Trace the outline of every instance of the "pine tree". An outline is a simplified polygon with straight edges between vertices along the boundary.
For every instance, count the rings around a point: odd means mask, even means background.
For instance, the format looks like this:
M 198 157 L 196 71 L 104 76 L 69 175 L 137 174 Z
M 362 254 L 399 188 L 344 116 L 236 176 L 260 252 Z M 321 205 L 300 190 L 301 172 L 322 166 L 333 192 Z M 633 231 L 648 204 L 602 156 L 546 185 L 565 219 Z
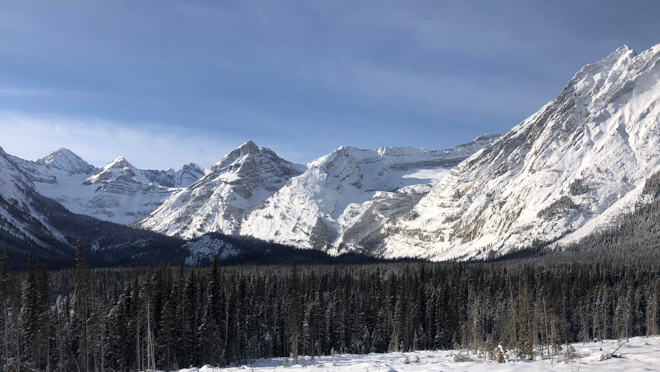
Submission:
M 49 351 L 49 342 L 51 326 L 50 319 L 48 312 L 49 308 L 48 287 L 48 275 L 46 269 L 31 256 L 28 260 L 27 273 L 28 273 L 23 292 L 23 305 L 21 315 L 21 327 L 27 350 L 27 358 L 36 369 L 46 369 L 48 363 L 50 358 Z
M 158 361 L 158 365 L 160 369 L 173 370 L 175 366 L 176 355 L 175 350 L 175 340 L 177 340 L 176 313 L 176 292 L 171 275 L 172 268 L 166 267 L 161 278 L 161 282 L 156 286 L 157 290 L 161 292 L 162 305 L 158 322 L 158 330 L 156 338 Z
M 92 317 L 91 308 L 91 296 L 89 284 L 89 279 L 90 267 L 84 256 L 84 249 L 82 245 L 82 241 L 78 239 L 76 250 L 76 264 L 74 276 L 75 289 L 74 294 L 75 317 L 74 321 L 76 332 L 78 336 L 78 349 L 77 351 L 79 368 L 83 371 L 89 372 L 91 364 L 91 352 L 92 346 L 90 344 L 92 332 L 91 333 L 90 322 Z
M 289 295 L 288 324 L 288 331 L 289 335 L 291 356 L 297 365 L 298 363 L 299 329 L 298 324 L 300 308 L 297 290 L 299 281 L 298 278 L 298 272 L 296 264 L 294 260 L 291 271 L 289 282 L 289 289 L 288 293 Z
M 4 367 L 4 371 L 8 369 L 9 355 L 9 345 L 10 341 L 9 322 L 10 314 L 9 316 L 11 295 L 10 290 L 11 286 L 9 274 L 9 265 L 8 261 L 9 257 L 8 257 L 6 250 L 0 258 L 0 305 L 2 309 L 0 322 L 2 327 L 2 338 L 3 348 L 2 357 Z

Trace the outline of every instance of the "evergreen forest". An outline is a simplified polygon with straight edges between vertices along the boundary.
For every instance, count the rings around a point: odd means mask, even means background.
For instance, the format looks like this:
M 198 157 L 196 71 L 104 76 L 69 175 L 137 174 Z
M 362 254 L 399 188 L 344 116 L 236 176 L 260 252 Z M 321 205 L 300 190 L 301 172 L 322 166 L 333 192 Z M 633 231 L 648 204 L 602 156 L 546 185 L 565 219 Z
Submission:
M 79 244 L 75 268 L 51 272 L 33 258 L 28 261 L 27 270 L 11 271 L 5 254 L 0 265 L 0 363 L 6 371 L 107 371 L 170 370 L 208 364 L 216 366 L 241 365 L 260 358 L 287 357 L 295 364 L 300 356 L 461 348 L 486 355 L 494 352 L 498 344 L 517 350 L 520 357 L 565 353 L 570 342 L 657 334 L 659 318 L 660 268 L 654 261 L 580 263 L 539 258 L 485 263 L 398 263 L 358 265 L 219 266 L 216 260 L 209 267 L 166 266 L 138 268 L 91 268 Z

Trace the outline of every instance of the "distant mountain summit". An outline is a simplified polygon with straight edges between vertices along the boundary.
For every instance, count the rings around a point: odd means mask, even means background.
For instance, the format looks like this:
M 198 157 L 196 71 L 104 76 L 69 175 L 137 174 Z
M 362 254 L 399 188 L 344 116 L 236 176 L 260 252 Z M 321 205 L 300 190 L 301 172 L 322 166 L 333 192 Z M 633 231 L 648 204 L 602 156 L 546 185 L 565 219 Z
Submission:
M 45 165 L 49 169 L 55 169 L 66 172 L 69 175 L 86 174 L 90 174 L 95 171 L 95 167 L 89 164 L 80 157 L 68 149 L 60 148 L 60 149 L 43 158 L 38 160 L 36 163 Z
M 61 203 L 72 212 L 87 215 L 107 221 L 124 224 L 129 224 L 145 217 L 161 205 L 165 199 L 180 189 L 194 183 L 207 172 L 193 163 L 184 166 L 179 170 L 140 170 L 123 157 L 119 157 L 100 168 L 92 166 L 70 150 L 62 148 L 35 162 L 11 157 L 39 193 Z
M 167 184 L 163 184 L 164 186 L 179 188 L 186 187 L 196 182 L 209 172 L 209 171 L 193 163 L 189 163 L 182 166 L 182 168 L 174 172 L 174 177 L 173 182 L 170 186 Z M 172 172 L 171 168 L 168 172 Z

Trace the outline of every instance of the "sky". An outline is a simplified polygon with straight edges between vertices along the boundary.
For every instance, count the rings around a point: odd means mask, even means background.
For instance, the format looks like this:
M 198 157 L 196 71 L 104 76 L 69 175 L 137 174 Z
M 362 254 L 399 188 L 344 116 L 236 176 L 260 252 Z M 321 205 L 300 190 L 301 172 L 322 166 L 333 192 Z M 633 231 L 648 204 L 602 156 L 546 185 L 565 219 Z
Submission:
M 208 168 L 234 148 L 250 140 L 292 162 L 305 163 L 345 145 L 366 148 L 405 146 L 443 149 L 467 142 L 484 133 L 504 133 L 556 97 L 571 77 L 585 64 L 596 62 L 624 44 L 640 52 L 660 42 L 660 2 L 652 1 L 343 1 L 250 1 L 21 1 L 0 3 L 0 146 L 8 153 L 34 161 L 64 146 L 97 167 L 122 156 L 141 169 L 177 168 L 191 161 Z

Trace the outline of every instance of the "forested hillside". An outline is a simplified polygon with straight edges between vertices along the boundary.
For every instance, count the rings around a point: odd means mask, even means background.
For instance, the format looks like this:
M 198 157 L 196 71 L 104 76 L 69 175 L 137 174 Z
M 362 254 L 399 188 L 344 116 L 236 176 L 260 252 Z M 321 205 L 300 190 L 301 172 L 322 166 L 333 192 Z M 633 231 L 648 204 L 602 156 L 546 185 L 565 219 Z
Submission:
M 518 349 L 520 355 L 531 358 L 541 350 L 562 353 L 567 342 L 657 334 L 660 287 L 660 267 L 652 262 L 627 264 L 620 263 L 562 264 L 546 259 L 542 264 L 510 262 L 483 264 L 453 263 L 421 263 L 350 266 L 252 266 L 220 267 L 215 264 L 205 268 L 180 267 L 91 269 L 79 255 L 76 270 L 49 272 L 32 260 L 26 272 L 10 272 L 5 264 L 0 271 L 0 341 L 5 346 L 0 353 L 0 363 L 13 369 L 134 371 L 148 369 L 170 370 L 191 365 L 222 365 L 278 356 L 317 355 L 347 352 L 360 353 L 465 347 L 492 352 L 498 343 Z

